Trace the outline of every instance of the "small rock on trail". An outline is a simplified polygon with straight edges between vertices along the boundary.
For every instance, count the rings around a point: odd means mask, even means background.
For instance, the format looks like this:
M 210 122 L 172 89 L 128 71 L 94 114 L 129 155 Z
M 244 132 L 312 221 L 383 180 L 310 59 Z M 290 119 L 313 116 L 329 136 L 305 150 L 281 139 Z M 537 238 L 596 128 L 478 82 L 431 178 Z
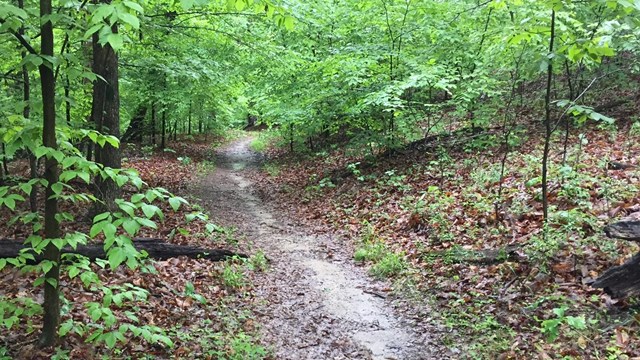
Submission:
M 261 249 L 271 261 L 268 271 L 256 275 L 255 284 L 257 297 L 263 300 L 254 309 L 261 327 L 262 343 L 273 351 L 276 359 L 442 359 L 442 349 L 432 345 L 435 341 L 429 334 L 417 334 L 397 318 L 389 301 L 364 290 L 371 287 L 371 281 L 361 269 L 355 266 L 340 239 L 325 235 L 317 235 L 289 224 L 284 216 L 271 208 L 252 193 L 252 183 L 242 175 L 245 169 L 259 166 L 262 157 L 249 149 L 250 137 L 234 142 L 218 151 L 216 158 L 216 170 L 206 176 L 195 191 L 208 207 L 215 221 L 224 225 L 238 227 L 252 246 L 251 253 Z

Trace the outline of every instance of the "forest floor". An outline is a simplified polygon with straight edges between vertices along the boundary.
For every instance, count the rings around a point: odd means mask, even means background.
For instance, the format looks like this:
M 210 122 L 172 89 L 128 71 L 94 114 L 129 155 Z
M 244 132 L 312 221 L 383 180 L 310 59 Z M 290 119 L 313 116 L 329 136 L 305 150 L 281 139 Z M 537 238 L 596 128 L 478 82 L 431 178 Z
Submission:
M 140 270 L 92 264 L 86 274 L 95 273 L 99 281 L 86 286 L 84 275 L 71 276 L 67 267 L 60 281 L 65 305 L 61 321 L 68 332 L 58 348 L 38 350 L 35 346 L 39 325 L 37 310 L 0 335 L 0 358 L 50 358 L 95 359 L 101 358 L 296 359 L 398 359 L 482 358 L 521 359 L 589 358 L 632 359 L 640 357 L 640 313 L 636 298 L 614 299 L 589 284 L 610 266 L 620 264 L 638 251 L 636 244 L 605 238 L 600 229 L 614 219 L 638 211 L 640 182 L 638 134 L 628 129 L 591 129 L 572 136 L 567 158 L 574 168 L 561 167 L 561 138 L 555 138 L 552 152 L 550 241 L 543 241 L 539 195 L 540 138 L 535 131 L 520 132 L 521 144 L 505 156 L 497 132 L 469 138 L 467 134 L 428 139 L 412 147 L 373 158 L 340 146 L 315 153 L 292 153 L 272 147 L 262 154 L 251 150 L 269 133 L 243 134 L 234 140 L 198 138 L 169 143 L 166 151 L 134 147 L 126 151 L 125 167 L 135 168 L 150 188 L 162 186 L 192 202 L 177 209 L 156 201 L 166 216 L 154 229 L 144 229 L 138 236 L 209 248 L 224 248 L 248 254 L 250 258 L 216 262 L 182 257 L 148 263 Z M 0 298 L 37 304 L 42 300 L 41 288 L 32 286 L 38 274 L 7 267 L 0 271 Z M 88 232 L 91 224 L 82 220 L 87 205 L 66 202 L 62 208 L 79 220 L 63 223 L 65 231 Z M 10 214 L 0 212 L 0 238 L 26 238 L 30 228 L 9 221 Z M 107 301 L 107 286 L 133 299 L 117 306 Z M 28 177 L 28 164 L 16 160 L 9 169 L 16 177 Z M 624 169 L 608 169 L 609 159 L 632 165 Z M 508 159 L 499 195 L 501 158 Z M 106 309 L 99 318 L 90 310 L 100 304 Z M 89 189 L 78 180 L 72 184 L 81 192 Z M 125 190 L 124 197 L 135 196 L 133 191 Z M 148 294 L 139 297 L 137 288 Z
M 313 230 L 286 214 L 273 208 L 259 198 L 246 172 L 258 169 L 262 156 L 248 148 L 253 137 L 245 137 L 217 150 L 215 161 L 216 169 L 205 177 L 194 190 L 219 225 L 236 227 L 243 236 L 240 242 L 251 251 L 263 251 L 269 260 L 269 270 L 254 274 L 256 304 L 253 310 L 260 325 L 261 341 L 268 348 L 272 348 L 276 359 L 410 359 L 447 358 L 448 350 L 438 345 L 437 337 L 442 330 L 433 325 L 418 332 L 393 310 L 388 282 L 370 280 L 361 267 L 356 267 L 352 259 L 352 243 L 330 234 L 317 235 Z
M 571 132 L 564 152 L 564 137 L 558 133 L 552 139 L 549 185 L 551 206 L 548 239 L 543 237 L 540 173 L 542 139 L 539 130 L 532 126 L 520 126 L 515 133 L 517 144 L 506 153 L 500 128 L 477 134 L 463 131 L 423 139 L 391 153 L 380 152 L 372 156 L 368 149 L 345 146 L 331 146 L 314 152 L 300 147 L 292 154 L 288 148 L 265 146 L 268 159 L 254 178 L 260 195 L 319 234 L 350 240 L 343 246 L 354 255 L 351 260 L 368 269 L 372 279 L 384 278 L 391 282 L 392 295 L 406 300 L 397 302 L 397 310 L 418 327 L 439 324 L 445 328 L 437 341 L 451 352 L 447 358 L 558 359 L 636 359 L 640 357 L 640 308 L 636 297 L 616 299 L 589 285 L 608 268 L 621 264 L 639 251 L 633 242 L 606 238 L 602 231 L 604 226 L 639 210 L 640 172 L 638 166 L 639 147 L 637 126 L 622 123 L 611 126 L 592 124 Z M 612 168 L 609 161 L 627 164 L 625 168 Z M 267 132 L 259 142 L 272 143 Z

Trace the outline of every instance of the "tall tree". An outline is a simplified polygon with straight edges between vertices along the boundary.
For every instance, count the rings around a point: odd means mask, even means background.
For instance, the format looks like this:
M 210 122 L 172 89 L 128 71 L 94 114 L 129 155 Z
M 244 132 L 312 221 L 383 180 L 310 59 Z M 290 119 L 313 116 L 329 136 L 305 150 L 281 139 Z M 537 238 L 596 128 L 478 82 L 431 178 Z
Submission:
M 58 201 L 54 187 L 58 184 L 59 176 L 58 161 L 51 153 L 46 159 L 44 177 L 47 182 L 45 195 L 44 230 L 46 245 L 44 255 L 46 263 L 50 268 L 45 274 L 45 284 L 43 309 L 44 313 L 43 326 L 39 345 L 50 346 L 56 342 L 60 316 L 59 281 L 60 250 L 52 240 L 60 237 L 60 226 L 56 216 L 58 212 Z M 52 62 L 44 61 L 39 67 L 41 82 L 43 121 L 43 145 L 51 150 L 57 149 L 56 130 L 55 85 L 53 66 Z M 40 0 L 40 16 L 41 56 L 53 58 L 54 52 L 54 37 L 53 24 L 51 19 L 52 11 L 52 0 Z
M 120 134 L 120 105 L 118 59 L 117 54 L 109 42 L 104 43 L 97 32 L 92 37 L 93 56 L 92 61 L 92 71 L 99 76 L 93 84 L 91 119 L 99 132 L 119 138 Z M 120 189 L 112 178 L 97 177 L 96 182 L 96 195 L 102 202 L 96 203 L 98 212 L 113 209 L 115 205 L 114 200 L 120 196 Z M 119 148 L 108 143 L 101 147 L 95 147 L 95 161 L 107 167 L 117 169 L 121 168 L 121 156 Z M 118 25 L 114 23 L 111 27 L 112 34 L 118 34 Z M 104 0 L 102 3 L 109 4 L 111 0 Z

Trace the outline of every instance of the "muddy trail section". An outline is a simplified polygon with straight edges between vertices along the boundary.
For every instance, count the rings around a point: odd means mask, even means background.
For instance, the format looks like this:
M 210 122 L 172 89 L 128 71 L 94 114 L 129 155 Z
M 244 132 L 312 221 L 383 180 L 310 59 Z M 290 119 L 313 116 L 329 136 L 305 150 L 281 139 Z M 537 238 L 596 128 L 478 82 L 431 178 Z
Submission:
M 342 240 L 326 235 L 315 235 L 260 199 L 256 194 L 246 172 L 259 167 L 263 157 L 248 148 L 252 138 L 242 138 L 218 150 L 215 159 L 216 169 L 203 178 L 194 191 L 208 209 L 214 221 L 222 225 L 236 227 L 241 235 L 241 246 L 251 253 L 262 250 L 270 261 L 268 270 L 255 276 L 257 304 L 252 309 L 260 326 L 261 342 L 272 351 L 276 359 L 430 359 L 447 357 L 433 335 L 423 325 L 419 331 L 394 313 L 393 307 L 384 294 L 372 290 L 372 281 L 361 268 L 355 266 Z

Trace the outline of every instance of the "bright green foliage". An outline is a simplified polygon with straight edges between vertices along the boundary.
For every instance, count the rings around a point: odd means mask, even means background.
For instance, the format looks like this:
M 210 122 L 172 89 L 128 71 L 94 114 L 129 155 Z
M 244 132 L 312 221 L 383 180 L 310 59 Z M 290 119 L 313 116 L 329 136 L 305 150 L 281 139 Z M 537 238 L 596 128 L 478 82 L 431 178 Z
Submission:
M 561 327 L 565 325 L 572 330 L 585 330 L 587 327 L 586 321 L 584 315 L 578 316 L 568 316 L 564 314 L 568 308 L 564 307 L 554 308 L 553 312 L 556 317 L 541 321 L 541 332 L 547 335 L 548 341 L 552 342 L 558 339 L 561 331 Z
M 400 144 L 446 128 L 453 122 L 467 119 L 475 127 L 490 127 L 496 109 L 504 103 L 514 80 L 519 84 L 538 79 L 550 58 L 559 63 L 565 62 L 570 73 L 598 67 L 604 58 L 614 56 L 617 51 L 638 51 L 636 31 L 638 7 L 630 2 L 601 1 L 575 2 L 549 1 L 545 2 L 493 1 L 479 5 L 474 1 L 420 2 L 385 0 L 366 2 L 332 2 L 312 1 L 295 4 L 290 10 L 302 21 L 290 32 L 281 31 L 274 38 L 272 59 L 255 59 L 260 70 L 253 80 L 255 106 L 268 122 L 278 125 L 283 138 L 297 146 L 305 144 L 312 149 L 335 135 L 346 137 L 358 148 L 372 151 Z M 558 11 L 558 45 L 554 54 L 546 54 L 549 32 L 548 19 L 550 7 Z M 570 106 L 570 113 L 578 111 L 594 119 L 601 118 L 586 107 L 575 104 L 574 99 L 585 89 L 575 87 L 563 106 Z M 444 120 L 438 113 L 446 108 L 454 116 Z M 561 72 L 565 67 L 557 66 L 556 71 Z

